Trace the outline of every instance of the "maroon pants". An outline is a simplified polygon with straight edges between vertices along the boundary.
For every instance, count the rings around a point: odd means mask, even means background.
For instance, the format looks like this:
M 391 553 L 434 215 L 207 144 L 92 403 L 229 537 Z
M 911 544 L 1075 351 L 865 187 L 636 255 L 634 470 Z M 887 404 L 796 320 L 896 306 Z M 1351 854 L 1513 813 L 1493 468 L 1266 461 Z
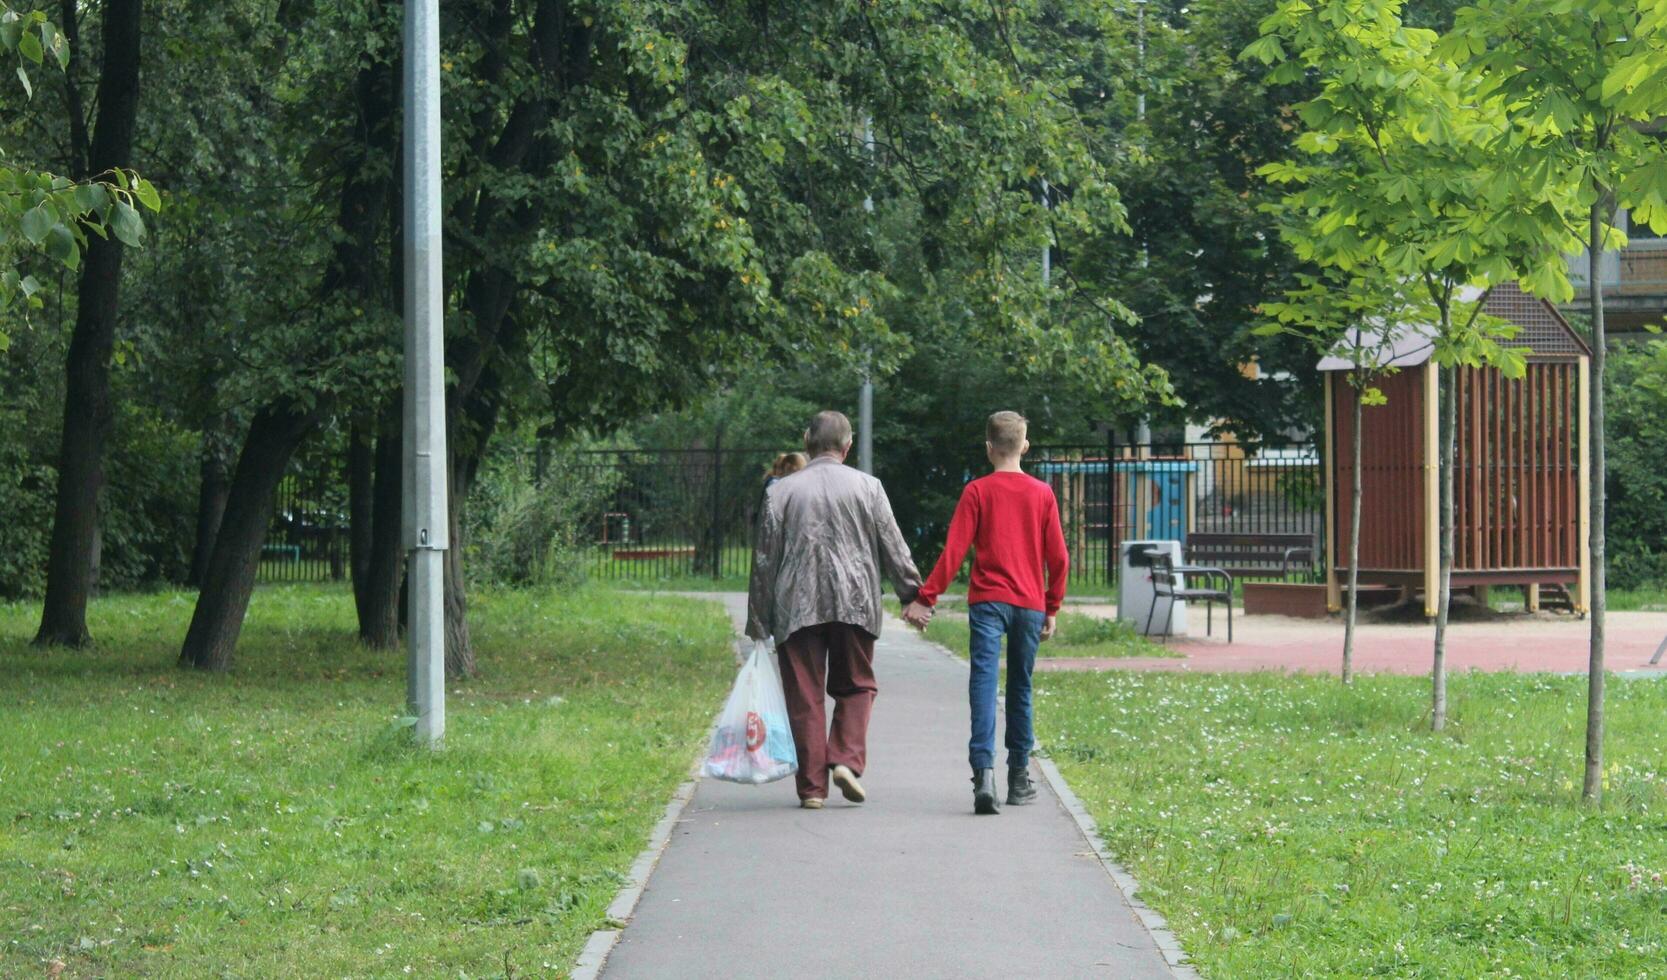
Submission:
M 874 637 L 859 627 L 842 623 L 825 623 L 795 631 L 781 646 L 779 656 L 789 720 L 797 750 L 797 788 L 800 799 L 828 797 L 828 769 L 843 764 L 860 776 L 865 768 L 867 730 L 877 687 L 873 672 Z M 835 700 L 831 732 L 826 717 L 824 691 Z

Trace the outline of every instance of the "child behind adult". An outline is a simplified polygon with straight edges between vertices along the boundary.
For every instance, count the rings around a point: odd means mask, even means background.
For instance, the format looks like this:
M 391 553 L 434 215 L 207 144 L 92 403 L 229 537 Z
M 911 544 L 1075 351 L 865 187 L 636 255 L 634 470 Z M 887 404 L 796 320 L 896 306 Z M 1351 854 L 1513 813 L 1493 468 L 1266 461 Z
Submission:
M 766 489 L 774 483 L 785 477 L 804 469 L 807 464 L 807 456 L 801 452 L 790 452 L 781 454 L 775 459 L 766 477 L 764 485 Z
M 1029 756 L 1033 747 L 1032 676 L 1038 643 L 1052 636 L 1066 587 L 1068 559 L 1055 496 L 1049 484 L 1024 474 L 1019 461 L 1028 448 L 1026 419 L 1014 412 L 1002 411 L 988 417 L 985 447 L 994 472 L 966 485 L 948 529 L 946 546 L 916 599 L 905 611 L 905 620 L 922 627 L 939 597 L 958 574 L 970 547 L 975 549 L 969 590 L 971 736 L 968 755 L 973 773 L 975 812 L 985 815 L 999 812 L 994 776 L 996 691 L 1003 638 L 1007 648 L 1006 725 L 1005 743 L 1008 751 L 1008 805 L 1024 805 L 1037 796 L 1029 774 Z

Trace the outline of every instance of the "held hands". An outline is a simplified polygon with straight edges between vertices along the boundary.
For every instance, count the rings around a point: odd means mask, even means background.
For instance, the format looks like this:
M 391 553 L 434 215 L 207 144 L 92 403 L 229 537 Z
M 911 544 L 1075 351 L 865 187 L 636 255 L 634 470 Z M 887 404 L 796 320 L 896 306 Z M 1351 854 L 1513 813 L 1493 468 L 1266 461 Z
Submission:
M 934 608 L 916 601 L 911 603 L 902 611 L 902 617 L 906 623 L 918 630 L 924 630 L 934 614 Z
M 1040 640 L 1045 642 L 1053 637 L 1057 628 L 1057 615 L 1047 615 L 1040 634 Z

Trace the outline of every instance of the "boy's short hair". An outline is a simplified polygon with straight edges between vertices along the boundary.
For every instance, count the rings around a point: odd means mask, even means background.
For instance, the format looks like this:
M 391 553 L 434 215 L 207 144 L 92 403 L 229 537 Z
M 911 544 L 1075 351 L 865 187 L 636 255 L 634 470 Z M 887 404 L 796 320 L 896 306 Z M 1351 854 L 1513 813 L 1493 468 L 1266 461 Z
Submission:
M 989 416 L 986 428 L 986 438 L 995 452 L 1003 456 L 1020 455 L 1026 442 L 1028 423 L 1024 417 L 1014 411 L 998 411 Z
M 840 452 L 848 448 L 852 441 L 852 428 L 849 419 L 840 411 L 826 410 L 818 413 L 812 418 L 805 432 L 804 439 L 806 453 L 811 457 Z

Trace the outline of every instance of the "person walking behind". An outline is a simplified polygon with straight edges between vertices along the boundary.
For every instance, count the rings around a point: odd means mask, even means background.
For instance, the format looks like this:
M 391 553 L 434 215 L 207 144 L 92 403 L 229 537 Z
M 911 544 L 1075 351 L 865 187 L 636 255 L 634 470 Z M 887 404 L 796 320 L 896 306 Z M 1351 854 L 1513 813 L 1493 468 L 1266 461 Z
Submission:
M 766 489 L 783 478 L 801 470 L 807 465 L 806 454 L 799 452 L 782 453 L 775 459 L 767 474 L 764 485 Z
M 830 778 L 847 800 L 859 803 L 867 798 L 859 779 L 865 771 L 867 729 L 877 686 L 873 669 L 874 646 L 882 622 L 881 573 L 885 572 L 902 604 L 912 604 L 922 584 L 880 481 L 843 464 L 851 446 L 852 428 L 845 414 L 823 410 L 812 419 L 803 437 L 809 463 L 797 474 L 769 485 L 759 526 L 749 590 L 747 635 L 754 639 L 776 638 L 791 728 L 797 748 L 797 789 L 802 808 L 820 809 L 827 797 Z M 830 730 L 826 716 L 824 692 L 836 701 Z
M 936 601 L 959 573 L 970 545 L 975 551 L 967 599 L 969 604 L 971 736 L 968 755 L 973 773 L 975 811 L 980 814 L 999 813 L 993 769 L 997 679 L 1003 637 L 1007 643 L 1006 723 L 1009 805 L 1029 804 L 1037 795 L 1029 773 L 1029 756 L 1033 747 L 1032 676 L 1038 644 L 1053 635 L 1066 587 L 1069 564 L 1055 496 L 1049 484 L 1024 474 L 1019 463 L 1028 448 L 1026 419 L 1012 411 L 1000 411 L 989 416 L 986 429 L 986 453 L 995 471 L 966 485 L 948 529 L 946 546 L 915 601 L 904 610 L 904 620 L 921 627 L 929 619 Z

